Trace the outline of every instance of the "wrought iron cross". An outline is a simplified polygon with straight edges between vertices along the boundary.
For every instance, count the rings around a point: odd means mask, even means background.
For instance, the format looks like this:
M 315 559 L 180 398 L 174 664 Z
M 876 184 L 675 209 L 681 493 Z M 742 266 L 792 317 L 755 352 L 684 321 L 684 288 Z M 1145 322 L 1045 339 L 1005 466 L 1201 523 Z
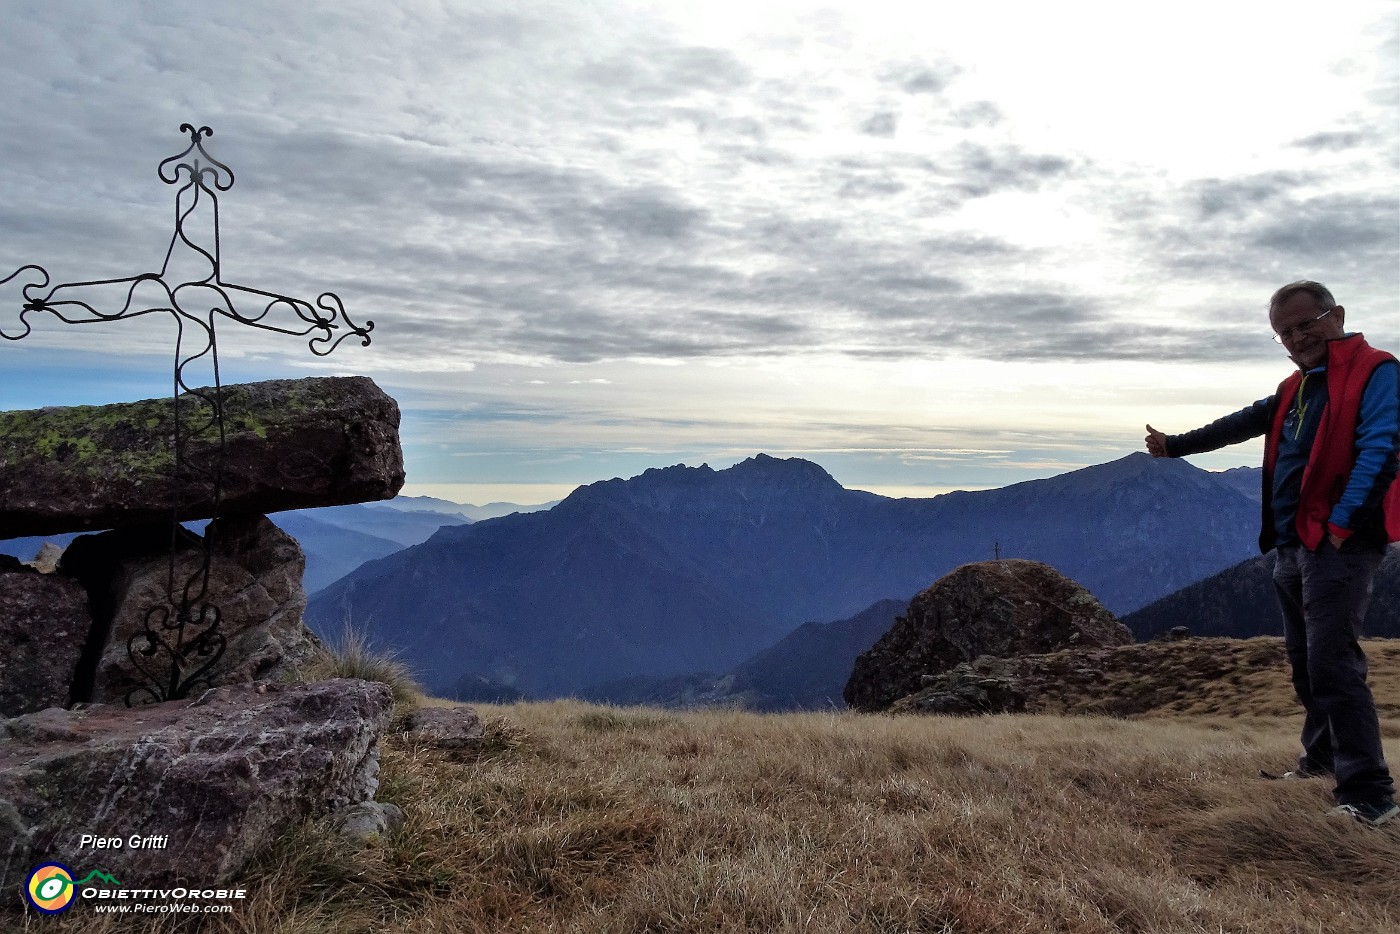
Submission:
M 214 134 L 208 126 L 181 125 L 180 132 L 190 135 L 189 147 L 159 164 L 158 175 L 165 184 L 182 184 L 176 194 L 175 228 L 160 271 L 122 278 L 65 283 L 52 286 L 46 268 L 30 263 L 0 281 L 1 285 L 20 279 L 24 301 L 17 334 L 0 329 L 0 337 L 18 341 L 32 333 L 31 317 L 48 314 L 67 324 L 98 324 L 158 313 L 170 314 L 176 326 L 172 397 L 176 490 L 189 491 L 192 499 L 209 498 L 217 517 L 222 484 L 224 425 L 215 323 L 222 319 L 288 335 L 311 336 L 308 345 L 313 354 L 324 357 L 350 336 L 369 346 L 373 321 L 357 326 L 349 319 L 338 296 L 326 291 L 310 302 L 225 281 L 222 276 L 217 192 L 229 191 L 235 180 L 230 168 L 207 154 L 203 141 Z M 212 685 L 209 674 L 224 652 L 228 640 L 220 630 L 220 609 L 209 598 L 211 544 L 205 535 L 201 568 L 181 582 L 177 580 L 176 556 L 182 501 L 172 508 L 170 560 L 166 599 L 147 610 L 143 629 L 128 639 L 128 658 L 147 681 L 126 694 L 127 705 L 185 698 L 194 688 Z M 219 455 L 212 465 L 194 465 L 187 456 L 187 444 L 195 437 L 217 438 Z M 212 367 L 212 392 L 197 391 L 186 380 L 186 369 L 202 359 Z M 195 225 L 208 221 L 204 237 Z

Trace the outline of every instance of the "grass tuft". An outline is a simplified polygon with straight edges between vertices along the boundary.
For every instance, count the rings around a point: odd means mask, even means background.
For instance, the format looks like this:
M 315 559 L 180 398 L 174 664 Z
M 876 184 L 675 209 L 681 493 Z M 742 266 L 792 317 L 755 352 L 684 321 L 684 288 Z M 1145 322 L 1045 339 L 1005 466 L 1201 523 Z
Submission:
M 315 667 L 314 674 L 317 679 L 350 678 L 387 684 L 392 692 L 396 711 L 404 713 L 418 706 L 423 698 L 423 692 L 409 667 L 397 657 L 397 653 L 376 648 L 365 631 L 354 628 L 347 619 L 337 639 L 326 644 L 326 651 Z

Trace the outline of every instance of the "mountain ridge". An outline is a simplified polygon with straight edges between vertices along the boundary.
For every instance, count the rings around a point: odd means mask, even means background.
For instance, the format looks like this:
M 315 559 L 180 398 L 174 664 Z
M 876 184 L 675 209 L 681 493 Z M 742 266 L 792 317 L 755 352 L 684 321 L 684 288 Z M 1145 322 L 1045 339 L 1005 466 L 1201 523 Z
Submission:
M 346 616 L 367 627 L 382 644 L 400 647 L 428 685 L 452 684 L 469 672 L 541 696 L 578 691 L 597 683 L 641 674 L 662 677 L 728 669 L 776 642 L 803 622 L 847 619 L 892 594 L 916 593 L 959 564 L 1001 555 L 1046 561 L 1089 588 L 1120 614 L 1239 561 L 1253 550 L 1259 509 L 1228 484 L 1183 461 L 1160 461 L 1138 453 L 1120 460 L 996 490 L 960 492 L 924 499 L 895 499 L 845 488 L 814 462 L 757 455 L 723 470 L 677 465 L 581 486 L 552 509 L 441 529 L 422 544 L 370 564 L 313 597 L 307 615 L 313 626 L 334 630 Z
M 1271 553 L 1252 557 L 1150 603 L 1122 618 L 1140 639 L 1158 636 L 1176 626 L 1185 626 L 1195 635 L 1240 638 L 1282 634 L 1282 623 L 1272 580 L 1275 555 Z M 1389 547 L 1374 577 L 1371 600 L 1362 626 L 1365 636 L 1400 639 L 1400 543 Z

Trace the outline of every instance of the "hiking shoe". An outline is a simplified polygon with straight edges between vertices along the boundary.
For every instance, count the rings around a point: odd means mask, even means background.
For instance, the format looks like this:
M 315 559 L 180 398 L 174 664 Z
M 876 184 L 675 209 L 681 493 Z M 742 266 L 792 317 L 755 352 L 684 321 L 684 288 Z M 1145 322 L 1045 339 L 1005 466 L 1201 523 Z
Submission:
M 1400 805 L 1389 799 L 1340 805 L 1329 811 L 1329 816 L 1339 816 L 1350 817 L 1372 827 L 1379 827 L 1400 816 Z

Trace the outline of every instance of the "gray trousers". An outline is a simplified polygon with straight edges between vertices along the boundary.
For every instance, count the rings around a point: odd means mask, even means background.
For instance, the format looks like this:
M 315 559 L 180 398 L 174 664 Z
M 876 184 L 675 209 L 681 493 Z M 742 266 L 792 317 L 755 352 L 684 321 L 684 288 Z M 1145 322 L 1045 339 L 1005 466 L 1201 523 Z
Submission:
M 1384 554 L 1369 551 L 1341 552 L 1325 541 L 1315 553 L 1296 543 L 1278 547 L 1273 578 L 1284 622 L 1286 646 L 1295 690 L 1306 712 L 1301 738 L 1304 752 L 1297 765 L 1303 771 L 1335 774 L 1335 798 L 1342 805 L 1393 798 L 1394 784 L 1384 759 L 1376 707 L 1367 682 L 1367 662 L 1358 641 L 1371 594 L 1373 578 Z

